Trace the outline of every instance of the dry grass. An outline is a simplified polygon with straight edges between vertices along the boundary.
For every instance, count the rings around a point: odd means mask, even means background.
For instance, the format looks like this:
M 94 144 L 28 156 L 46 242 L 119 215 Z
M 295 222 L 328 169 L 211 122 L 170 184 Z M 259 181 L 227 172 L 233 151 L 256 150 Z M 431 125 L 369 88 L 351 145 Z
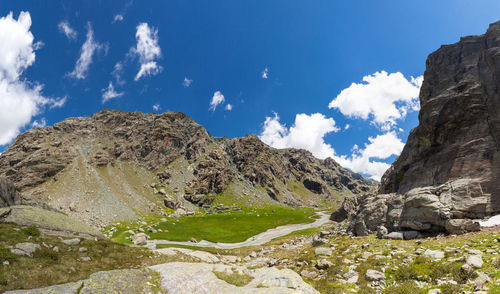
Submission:
M 79 245 L 69 246 L 61 242 L 59 238 L 51 236 L 37 236 L 33 229 L 23 229 L 13 225 L 5 224 L 0 224 L 0 261 L 8 261 L 10 265 L 0 265 L 0 292 L 15 289 L 29 289 L 70 282 L 88 278 L 94 272 L 117 269 L 139 268 L 150 265 L 173 261 L 176 257 L 158 256 L 148 249 L 128 246 L 104 240 L 83 240 Z M 34 252 L 33 257 L 14 255 L 5 246 L 12 246 L 21 242 L 32 242 L 40 245 L 41 249 Z M 90 261 L 81 261 L 81 257 L 91 257 Z M 59 247 L 59 253 L 48 247 Z M 82 247 L 88 248 L 84 253 L 78 250 Z

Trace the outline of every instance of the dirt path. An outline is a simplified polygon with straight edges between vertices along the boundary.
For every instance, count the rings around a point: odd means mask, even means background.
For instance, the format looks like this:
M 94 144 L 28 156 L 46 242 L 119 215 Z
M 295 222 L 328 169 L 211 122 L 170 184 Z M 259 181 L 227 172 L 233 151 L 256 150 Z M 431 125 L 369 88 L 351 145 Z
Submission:
M 243 242 L 235 243 L 216 243 L 204 240 L 196 243 L 187 241 L 152 240 L 148 240 L 148 244 L 146 246 L 150 247 L 154 245 L 163 244 L 183 245 L 201 247 L 211 247 L 219 249 L 232 249 L 250 246 L 262 245 L 276 238 L 287 235 L 295 231 L 319 227 L 328 222 L 330 215 L 323 212 L 319 212 L 316 214 L 320 217 L 312 223 L 286 225 L 273 228 L 249 238 Z

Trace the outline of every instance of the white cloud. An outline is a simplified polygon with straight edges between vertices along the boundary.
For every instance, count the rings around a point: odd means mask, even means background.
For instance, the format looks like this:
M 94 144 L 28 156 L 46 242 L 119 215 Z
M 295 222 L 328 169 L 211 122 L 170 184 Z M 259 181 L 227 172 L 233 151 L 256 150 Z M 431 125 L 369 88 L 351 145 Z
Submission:
M 225 108 L 225 110 L 230 111 L 233 109 L 233 105 L 231 104 L 227 104 Z
M 269 69 L 266 67 L 263 71 L 261 77 L 264 79 L 268 79 Z
M 215 110 L 217 106 L 225 101 L 224 95 L 219 91 L 216 91 L 214 94 L 210 103 L 210 110 L 215 111 Z
M 117 62 L 114 67 L 114 69 L 111 73 L 111 74 L 115 79 L 116 83 L 119 85 L 124 85 L 125 83 L 126 82 L 121 79 L 121 76 L 123 72 L 123 63 L 121 62 Z
M 87 33 L 86 40 L 82 46 L 81 51 L 80 57 L 77 61 L 74 70 L 68 75 L 77 79 L 86 79 L 89 67 L 92 62 L 93 56 L 96 51 L 99 50 L 105 49 L 104 45 L 100 44 L 94 40 L 94 35 L 92 27 L 90 23 L 88 23 Z
M 30 82 L 21 77 L 25 69 L 32 65 L 35 60 L 35 50 L 40 47 L 37 43 L 33 43 L 34 37 L 30 30 L 31 24 L 31 17 L 29 12 L 21 12 L 17 20 L 13 18 L 13 14 L 11 13 L 4 17 L 0 17 L 0 61 L 0 145 L 6 145 L 19 134 L 21 130 L 29 124 L 33 117 L 41 113 L 44 106 L 59 107 L 64 104 L 66 98 L 60 99 L 47 98 L 42 95 L 43 85 Z
M 113 19 L 112 23 L 123 21 L 124 18 L 122 14 L 119 14 L 115 15 L 114 19 Z
M 349 157 L 344 155 L 340 156 L 334 156 L 333 158 L 341 165 L 353 171 L 370 175 L 374 180 L 380 180 L 383 174 L 391 165 L 384 162 L 372 160 L 375 159 L 386 159 L 393 155 L 399 155 L 404 147 L 404 144 L 394 131 L 368 138 L 369 143 L 365 143 L 365 148 L 361 150 L 355 144 L 352 149 L 352 153 Z
M 160 104 L 154 104 L 152 107 L 154 111 L 158 111 L 161 107 L 160 108 Z
M 183 86 L 186 87 L 190 87 L 191 83 L 192 85 L 193 80 L 186 77 L 185 77 L 183 81 Z
M 136 47 L 131 48 L 131 53 L 139 58 L 140 66 L 139 72 L 137 74 L 134 79 L 136 81 L 145 76 L 154 75 L 158 74 L 162 70 L 161 66 L 157 64 L 156 59 L 161 57 L 161 49 L 158 44 L 158 31 L 154 28 L 150 28 L 147 23 L 140 23 L 136 29 L 136 38 L 137 42 Z
M 350 128 L 350 124 L 346 124 L 344 128 L 344 131 L 348 130 Z
M 120 97 L 124 95 L 124 92 L 116 92 L 114 88 L 113 83 L 110 81 L 107 88 L 102 89 L 101 91 L 103 92 L 102 97 L 102 103 L 104 103 L 112 99 Z
M 400 72 L 388 74 L 387 72 L 383 71 L 363 77 L 363 83 L 353 83 L 330 102 L 329 107 L 339 109 L 342 114 L 352 118 L 371 119 L 371 122 L 383 130 L 389 130 L 396 124 L 396 120 L 404 118 L 408 111 L 419 110 L 419 102 L 418 100 L 419 90 L 423 80 L 422 75 L 416 78 L 412 77 L 408 80 Z
M 274 112 L 274 117 L 266 117 L 262 132 L 259 137 L 264 143 L 276 148 L 301 148 L 309 151 L 315 156 L 322 159 L 329 157 L 333 157 L 335 154 L 333 147 L 329 144 L 325 143 L 324 136 L 329 133 L 340 131 L 332 118 L 326 118 L 323 114 L 315 113 L 310 115 L 304 114 L 297 114 L 294 125 L 288 129 L 286 126 L 280 123 L 278 114 Z
M 43 118 L 39 120 L 35 120 L 32 124 L 32 127 L 35 128 L 42 128 L 46 126 L 47 124 L 46 120 L 47 119 Z
M 61 33 L 65 34 L 66 37 L 71 40 L 75 40 L 77 37 L 77 32 L 70 26 L 69 22 L 65 21 L 63 21 L 58 24 L 58 28 Z

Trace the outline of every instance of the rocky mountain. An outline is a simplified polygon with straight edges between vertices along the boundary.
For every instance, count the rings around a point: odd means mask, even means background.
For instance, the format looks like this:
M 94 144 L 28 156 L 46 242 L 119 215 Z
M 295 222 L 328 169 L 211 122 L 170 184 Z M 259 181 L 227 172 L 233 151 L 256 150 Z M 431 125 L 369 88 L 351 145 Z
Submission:
M 457 233 L 478 229 L 478 225 L 469 220 L 500 214 L 500 43 L 500 22 L 491 24 L 485 35 L 464 37 L 458 43 L 444 46 L 428 56 L 420 98 L 419 125 L 411 131 L 403 151 L 387 172 L 383 175 L 378 195 L 368 195 L 347 201 L 343 207 L 332 217 L 339 220 L 345 219 L 348 215 L 352 215 L 351 230 L 359 234 L 365 234 L 382 225 L 390 230 L 447 231 L 451 233 Z
M 288 149 L 278 150 L 265 145 L 256 136 L 250 135 L 240 138 L 217 138 L 212 136 L 200 125 L 181 112 L 169 112 L 162 114 L 130 113 L 119 111 L 104 110 L 89 117 L 69 118 L 51 127 L 33 129 L 18 136 L 0 157 L 0 175 L 10 180 L 23 195 L 25 203 L 42 204 L 99 227 L 114 221 L 133 218 L 146 213 L 161 213 L 165 205 L 174 209 L 182 206 L 189 209 L 216 204 L 259 205 L 276 204 L 294 206 L 331 206 L 348 196 L 364 193 L 375 187 L 375 183 L 343 168 L 332 159 L 320 160 L 303 150 Z

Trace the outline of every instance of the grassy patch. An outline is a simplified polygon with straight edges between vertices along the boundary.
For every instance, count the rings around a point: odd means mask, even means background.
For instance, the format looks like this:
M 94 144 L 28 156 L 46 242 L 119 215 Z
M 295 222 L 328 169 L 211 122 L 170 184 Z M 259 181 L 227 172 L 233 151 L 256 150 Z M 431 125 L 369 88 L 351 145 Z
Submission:
M 162 239 L 176 241 L 187 241 L 194 237 L 197 241 L 204 240 L 215 242 L 224 242 L 228 243 L 241 242 L 255 235 L 275 227 L 289 224 L 308 223 L 314 221 L 310 218 L 315 212 L 311 209 L 292 209 L 280 207 L 269 207 L 271 208 L 249 209 L 245 209 L 242 211 L 219 214 L 190 216 L 177 219 L 170 219 L 166 222 L 162 222 L 157 218 L 148 219 L 147 223 L 152 225 L 156 230 L 161 229 L 163 232 L 152 233 L 146 232 L 153 239 Z M 125 238 L 130 234 L 126 232 L 131 226 L 122 223 L 114 234 L 112 240 L 123 243 L 129 241 Z
M 157 256 L 151 251 L 144 248 L 132 247 L 104 240 L 82 240 L 79 245 L 71 246 L 62 243 L 58 237 L 52 236 L 33 236 L 34 229 L 24 228 L 8 224 L 0 224 L 0 260 L 8 260 L 9 265 L 0 265 L 0 292 L 16 289 L 29 289 L 70 282 L 88 278 L 92 273 L 105 270 L 139 268 L 150 265 L 170 261 L 167 256 Z M 12 254 L 7 247 L 23 242 L 29 242 L 41 245 L 40 249 L 34 252 L 32 257 L 23 256 Z M 85 262 L 81 261 L 82 257 L 91 257 L 90 261 Z M 79 252 L 80 247 L 86 247 L 87 251 Z M 58 252 L 53 250 L 54 245 L 60 248 Z
M 223 272 L 219 272 L 215 271 L 213 272 L 219 279 L 223 280 L 228 283 L 239 287 L 247 285 L 249 282 L 253 280 L 253 277 L 247 274 L 240 274 L 236 272 L 231 273 L 231 274 Z

